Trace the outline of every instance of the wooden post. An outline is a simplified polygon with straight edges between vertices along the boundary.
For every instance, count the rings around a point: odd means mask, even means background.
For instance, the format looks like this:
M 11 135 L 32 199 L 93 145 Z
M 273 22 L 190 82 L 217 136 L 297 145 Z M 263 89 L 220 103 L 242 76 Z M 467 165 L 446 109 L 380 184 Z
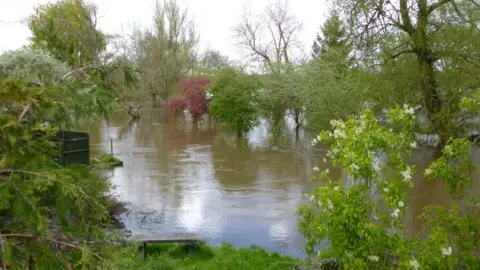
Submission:
M 147 242 L 144 242 L 143 245 L 144 259 L 144 261 L 147 257 Z

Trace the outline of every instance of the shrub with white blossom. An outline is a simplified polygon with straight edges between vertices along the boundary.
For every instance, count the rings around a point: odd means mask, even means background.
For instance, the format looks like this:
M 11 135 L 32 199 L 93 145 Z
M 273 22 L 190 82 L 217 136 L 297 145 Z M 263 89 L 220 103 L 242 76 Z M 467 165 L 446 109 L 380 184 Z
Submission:
M 424 222 L 421 232 L 415 235 L 409 234 L 404 226 L 404 218 L 408 205 L 406 199 L 407 190 L 413 186 L 412 177 L 416 168 L 408 162 L 413 148 L 417 147 L 414 137 L 413 129 L 415 120 L 414 110 L 407 105 L 389 110 L 388 116 L 391 121 L 390 127 L 380 124 L 371 111 L 365 110 L 358 116 L 349 117 L 346 121 L 336 120 L 331 121 L 333 131 L 323 131 L 312 141 L 313 146 L 320 141 L 331 143 L 327 156 L 335 167 L 342 168 L 356 183 L 350 187 L 345 187 L 330 179 L 327 171 L 316 171 L 314 178 L 319 178 L 323 184 L 317 186 L 309 197 L 310 204 L 302 205 L 298 211 L 300 218 L 299 227 L 306 239 L 306 252 L 312 260 L 317 256 L 321 259 L 335 258 L 344 269 L 456 269 L 480 269 L 480 214 L 477 210 L 467 213 L 458 205 L 467 201 L 465 189 L 473 183 L 468 172 L 475 170 L 470 159 L 471 143 L 465 139 L 451 139 L 442 152 L 442 156 L 431 164 L 423 173 L 428 181 L 443 181 L 455 199 L 452 206 L 427 206 L 420 217 Z M 478 200 L 471 200 L 470 205 L 479 208 Z M 383 200 L 375 200 L 371 197 L 379 193 Z M 325 239 L 329 243 L 325 248 Z M 380 161 L 380 154 L 384 159 Z

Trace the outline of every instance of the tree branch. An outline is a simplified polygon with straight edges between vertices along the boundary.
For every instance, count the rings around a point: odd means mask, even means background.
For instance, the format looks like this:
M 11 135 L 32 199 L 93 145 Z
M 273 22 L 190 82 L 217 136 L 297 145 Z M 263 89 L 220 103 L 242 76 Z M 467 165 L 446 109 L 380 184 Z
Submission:
M 16 173 L 20 173 L 29 174 L 45 178 L 47 178 L 51 179 L 52 177 L 46 174 L 38 173 L 29 171 L 19 170 L 12 170 L 6 169 L 8 170 L 0 170 L 0 176 L 3 173 L 9 173 L 11 174 Z
M 96 257 L 100 260 L 105 261 L 105 259 L 100 256 L 96 253 L 89 250 L 81 247 L 74 244 L 45 237 L 35 236 L 37 235 L 21 234 L 0 234 L 0 238 L 4 237 L 7 238 L 27 238 L 35 240 L 39 240 L 49 242 L 55 243 L 60 245 L 88 252 Z
M 415 31 L 415 30 L 411 22 L 411 19 L 409 15 L 408 6 L 408 1 L 406 0 L 400 0 L 400 13 L 403 23 L 404 28 L 401 29 L 405 31 L 412 37 Z
M 429 15 L 437 9 L 446 4 L 452 2 L 452 0 L 439 0 L 438 2 L 431 5 L 428 8 L 427 12 L 427 16 Z

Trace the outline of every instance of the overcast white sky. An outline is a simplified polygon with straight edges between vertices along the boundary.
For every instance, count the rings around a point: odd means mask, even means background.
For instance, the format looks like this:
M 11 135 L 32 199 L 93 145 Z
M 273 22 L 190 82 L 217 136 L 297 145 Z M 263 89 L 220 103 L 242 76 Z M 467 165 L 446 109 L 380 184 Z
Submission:
M 270 0 L 176 0 L 180 5 L 188 8 L 190 14 L 193 18 L 200 34 L 200 46 L 201 50 L 209 47 L 217 50 L 236 60 L 241 60 L 243 51 L 235 46 L 232 37 L 232 28 L 239 22 L 241 12 L 244 6 L 250 5 L 253 12 L 260 12 Z M 99 8 L 99 28 L 108 33 L 120 33 L 122 27 L 134 22 L 144 26 L 151 26 L 154 0 L 89 0 L 96 3 Z M 17 23 L 2 23 L 1 21 L 8 22 L 13 22 L 21 20 L 31 14 L 35 5 L 51 2 L 50 0 L 0 0 L 0 51 L 16 49 L 27 43 L 30 32 L 25 24 Z M 316 33 L 328 12 L 327 0 L 290 0 L 290 9 L 299 21 L 303 22 L 303 30 L 299 35 L 299 39 L 303 44 L 304 49 L 308 54 Z

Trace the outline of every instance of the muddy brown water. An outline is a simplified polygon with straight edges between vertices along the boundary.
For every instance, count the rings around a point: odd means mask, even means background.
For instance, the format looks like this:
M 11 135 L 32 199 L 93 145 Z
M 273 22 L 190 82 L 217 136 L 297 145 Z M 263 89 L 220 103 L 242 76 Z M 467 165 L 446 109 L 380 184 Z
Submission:
M 79 128 L 90 133 L 92 157 L 101 152 L 110 152 L 110 139 L 113 139 L 113 154 L 124 162 L 124 166 L 102 172 L 117 186 L 113 194 L 121 200 L 127 202 L 129 211 L 121 216 L 126 227 L 134 234 L 177 232 L 198 232 L 203 234 L 208 242 L 215 245 L 225 241 L 240 247 L 255 245 L 262 246 L 267 250 L 304 258 L 302 235 L 298 232 L 296 210 L 301 203 L 306 201 L 304 194 L 310 192 L 316 183 L 310 180 L 312 167 L 329 168 L 333 177 L 343 177 L 348 184 L 340 171 L 323 162 L 325 149 L 309 150 L 309 139 L 303 139 L 303 134 L 295 138 L 292 125 L 286 126 L 278 147 L 271 147 L 268 123 L 263 122 L 249 133 L 246 139 L 237 141 L 235 133 L 222 125 L 206 120 L 196 127 L 186 121 L 169 121 L 160 108 L 144 108 L 140 120 L 132 122 L 128 115 L 120 114 L 111 116 L 108 121 L 100 119 L 83 125 Z M 414 177 L 415 185 L 409 192 L 406 222 L 407 228 L 414 231 L 419 228 L 421 222 L 413 217 L 419 214 L 424 206 L 432 203 L 447 204 L 449 195 L 439 182 L 425 182 L 418 174 Z M 432 159 L 432 151 L 428 149 L 419 149 L 414 152 L 412 163 L 416 164 L 418 170 L 423 170 Z M 480 156 L 479 150 L 475 149 L 474 156 Z M 480 190 L 476 182 L 473 190 Z

